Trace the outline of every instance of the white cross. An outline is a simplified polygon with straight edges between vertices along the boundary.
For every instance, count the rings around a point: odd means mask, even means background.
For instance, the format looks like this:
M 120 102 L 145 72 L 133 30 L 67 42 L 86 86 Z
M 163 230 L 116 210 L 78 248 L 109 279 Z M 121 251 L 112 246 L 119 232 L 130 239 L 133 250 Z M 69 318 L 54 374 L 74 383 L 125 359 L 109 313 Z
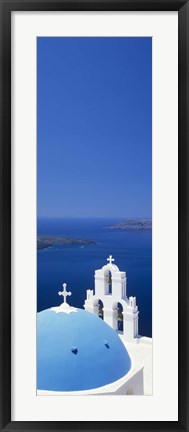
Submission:
M 60 291 L 59 290 L 58 295 L 63 296 L 64 300 L 64 303 L 66 303 L 66 298 L 67 296 L 71 296 L 72 293 L 71 292 L 67 292 L 66 289 L 67 285 L 65 282 L 63 285 L 63 291 L 62 292 Z
M 112 256 L 111 254 L 108 259 L 107 257 L 107 261 L 109 261 L 109 264 L 112 264 L 112 261 L 116 261 L 115 260 Z

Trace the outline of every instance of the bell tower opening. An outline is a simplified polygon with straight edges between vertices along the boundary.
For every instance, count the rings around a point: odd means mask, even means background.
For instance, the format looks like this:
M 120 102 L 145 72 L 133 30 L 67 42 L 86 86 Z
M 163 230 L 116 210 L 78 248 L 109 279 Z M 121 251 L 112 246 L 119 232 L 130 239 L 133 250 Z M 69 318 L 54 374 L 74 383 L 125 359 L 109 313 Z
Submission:
M 103 303 L 99 298 L 98 302 L 99 310 L 98 308 L 98 313 L 99 319 L 100 317 L 103 321 L 104 317 L 104 313 L 103 309 L 104 307 Z
M 110 270 L 108 273 L 108 293 L 111 294 L 112 294 L 112 275 Z
M 123 332 L 123 307 L 119 302 L 117 305 L 117 313 L 118 311 L 117 318 L 117 331 L 119 332 Z

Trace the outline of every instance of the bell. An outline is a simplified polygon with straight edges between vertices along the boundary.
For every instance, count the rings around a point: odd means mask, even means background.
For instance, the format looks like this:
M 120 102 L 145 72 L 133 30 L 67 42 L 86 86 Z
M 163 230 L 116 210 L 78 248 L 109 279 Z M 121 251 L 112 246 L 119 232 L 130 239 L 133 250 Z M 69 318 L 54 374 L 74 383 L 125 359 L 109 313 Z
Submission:
M 112 279 L 110 274 L 108 280 L 108 284 L 111 284 L 112 283 Z

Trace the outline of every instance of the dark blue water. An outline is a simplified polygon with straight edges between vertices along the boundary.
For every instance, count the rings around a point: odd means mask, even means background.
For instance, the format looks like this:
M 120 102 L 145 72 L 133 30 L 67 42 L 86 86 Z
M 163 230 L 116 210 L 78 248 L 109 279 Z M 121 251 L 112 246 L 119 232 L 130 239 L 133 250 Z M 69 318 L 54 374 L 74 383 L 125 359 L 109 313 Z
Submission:
M 64 282 L 68 284 L 68 290 L 72 291 L 72 296 L 68 300 L 71 305 L 79 307 L 83 307 L 86 296 L 86 289 L 94 289 L 94 274 L 95 270 L 100 268 L 107 263 L 107 257 L 111 254 L 115 259 L 115 263 L 121 271 L 126 271 L 127 275 L 127 296 L 136 296 L 139 309 L 139 334 L 147 336 L 151 336 L 152 332 L 152 234 L 151 230 L 141 231 L 116 231 L 107 229 L 108 226 L 119 221 L 118 219 L 38 219 L 38 235 L 49 235 L 65 236 L 93 240 L 97 243 L 82 247 L 77 245 L 60 246 L 38 251 L 37 256 L 37 275 L 38 291 L 37 295 L 38 307 L 38 311 L 60 304 L 61 300 L 57 293 L 61 289 Z

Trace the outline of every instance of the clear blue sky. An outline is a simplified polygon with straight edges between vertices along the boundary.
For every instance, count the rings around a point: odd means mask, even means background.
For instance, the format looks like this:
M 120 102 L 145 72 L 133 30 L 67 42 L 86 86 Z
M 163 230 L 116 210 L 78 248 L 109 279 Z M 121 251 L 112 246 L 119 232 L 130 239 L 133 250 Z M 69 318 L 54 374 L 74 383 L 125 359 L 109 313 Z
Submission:
M 121 217 L 151 217 L 152 167 L 152 38 L 44 38 L 39 37 L 37 41 L 37 116 L 38 126 L 37 130 L 38 176 L 38 217 L 100 216 Z

